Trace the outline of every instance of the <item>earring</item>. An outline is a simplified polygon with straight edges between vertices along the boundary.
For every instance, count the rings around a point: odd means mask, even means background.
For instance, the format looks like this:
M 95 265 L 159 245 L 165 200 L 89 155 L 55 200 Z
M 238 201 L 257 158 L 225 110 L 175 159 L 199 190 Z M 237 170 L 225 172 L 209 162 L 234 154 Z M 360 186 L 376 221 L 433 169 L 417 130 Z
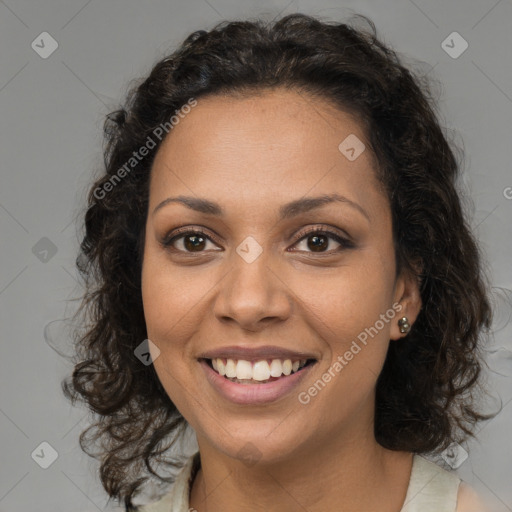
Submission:
M 398 325 L 401 333 L 407 333 L 409 332 L 411 327 L 410 325 L 407 317 L 403 317 L 398 321 Z

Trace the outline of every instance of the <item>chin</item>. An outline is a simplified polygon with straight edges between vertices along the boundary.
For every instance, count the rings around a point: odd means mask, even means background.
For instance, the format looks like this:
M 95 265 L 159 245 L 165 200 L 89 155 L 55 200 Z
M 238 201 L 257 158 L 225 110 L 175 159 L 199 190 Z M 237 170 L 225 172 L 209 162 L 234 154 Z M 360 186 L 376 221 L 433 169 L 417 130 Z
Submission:
M 217 450 L 234 459 L 239 460 L 248 466 L 258 463 L 273 464 L 281 462 L 299 453 L 305 440 L 304 429 L 303 427 L 295 431 L 291 424 L 286 425 L 286 421 L 280 421 L 267 422 L 263 425 L 255 425 L 253 421 L 251 425 L 243 425 L 239 426 L 229 425 L 214 434 L 210 439 L 209 443 Z

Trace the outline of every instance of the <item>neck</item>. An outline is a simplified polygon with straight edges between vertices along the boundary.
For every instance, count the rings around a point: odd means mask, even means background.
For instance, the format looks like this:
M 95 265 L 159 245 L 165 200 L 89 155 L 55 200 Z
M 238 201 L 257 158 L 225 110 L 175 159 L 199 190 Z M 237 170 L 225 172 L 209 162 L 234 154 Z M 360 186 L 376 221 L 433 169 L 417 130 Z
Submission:
M 281 512 L 339 510 L 345 512 L 375 511 L 383 512 L 400 510 L 405 499 L 412 466 L 412 453 L 387 450 L 377 443 L 372 431 L 357 435 L 332 437 L 322 448 L 318 445 L 302 446 L 294 453 L 281 460 L 250 465 L 219 452 L 203 438 L 197 437 L 201 455 L 201 467 L 193 483 L 190 496 L 190 507 L 199 511 L 218 512 L 237 512 L 241 509 L 248 511 L 265 510 L 277 510 Z

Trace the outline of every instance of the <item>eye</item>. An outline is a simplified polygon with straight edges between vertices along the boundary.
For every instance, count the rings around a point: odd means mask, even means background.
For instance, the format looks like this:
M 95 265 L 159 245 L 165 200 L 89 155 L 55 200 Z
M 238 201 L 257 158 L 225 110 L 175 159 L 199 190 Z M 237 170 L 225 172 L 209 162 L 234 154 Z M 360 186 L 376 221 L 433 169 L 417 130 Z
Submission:
M 306 244 L 304 248 L 298 250 L 304 252 L 323 253 L 332 253 L 341 250 L 355 247 L 352 242 L 339 234 L 324 227 L 316 227 L 298 233 L 299 239 L 294 245 Z M 200 253 L 208 250 L 208 242 L 212 245 L 212 250 L 222 250 L 212 241 L 211 236 L 201 229 L 196 229 L 184 228 L 186 229 L 176 231 L 164 239 L 161 243 L 164 248 L 169 248 L 182 253 Z M 338 243 L 338 247 L 328 249 L 332 242 Z
M 343 237 L 337 233 L 321 227 L 315 227 L 317 228 L 310 229 L 304 232 L 299 233 L 300 238 L 297 244 L 304 244 L 306 252 L 327 253 L 336 252 L 337 249 L 351 248 L 355 245 L 346 238 Z M 333 240 L 335 242 L 340 246 L 337 248 L 327 250 Z
M 205 232 L 200 229 L 189 229 L 176 233 L 175 231 L 172 237 L 168 237 L 162 241 L 162 245 L 166 248 L 171 248 L 183 253 L 203 252 L 207 247 L 208 242 L 213 245 L 211 238 Z

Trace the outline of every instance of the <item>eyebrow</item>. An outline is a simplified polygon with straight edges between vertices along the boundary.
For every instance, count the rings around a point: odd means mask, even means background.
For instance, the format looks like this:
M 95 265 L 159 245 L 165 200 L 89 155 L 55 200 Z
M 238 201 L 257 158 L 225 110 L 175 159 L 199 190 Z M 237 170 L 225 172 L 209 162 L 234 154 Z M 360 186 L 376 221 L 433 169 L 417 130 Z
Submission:
M 286 203 L 279 208 L 279 216 L 281 220 L 288 219 L 298 215 L 334 202 L 340 202 L 348 205 L 360 212 L 370 222 L 369 214 L 358 204 L 343 196 L 338 194 L 332 194 L 313 197 L 303 198 Z M 157 205 L 153 211 L 153 216 L 158 210 L 171 203 L 178 203 L 182 204 L 188 208 L 198 212 L 223 217 L 225 212 L 219 204 L 206 199 L 188 196 L 168 197 Z

